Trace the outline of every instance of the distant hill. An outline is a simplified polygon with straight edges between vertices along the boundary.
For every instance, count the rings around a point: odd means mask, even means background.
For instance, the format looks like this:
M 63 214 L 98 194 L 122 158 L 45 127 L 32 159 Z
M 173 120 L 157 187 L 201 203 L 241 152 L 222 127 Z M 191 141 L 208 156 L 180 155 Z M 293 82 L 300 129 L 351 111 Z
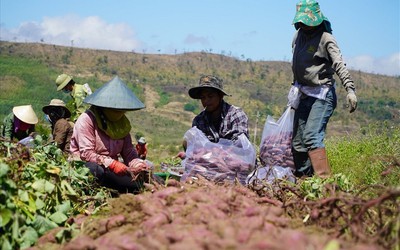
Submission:
M 162 158 L 173 154 L 179 150 L 183 135 L 190 126 L 193 118 L 201 108 L 199 102 L 190 99 L 187 94 L 189 88 L 196 85 L 201 74 L 214 74 L 224 79 L 225 88 L 233 97 L 225 97 L 228 102 L 244 109 L 250 120 L 251 140 L 258 146 L 266 118 L 269 114 L 278 119 L 285 107 L 292 77 L 290 62 L 241 60 L 224 55 L 200 52 L 171 55 L 159 55 L 85 49 L 35 43 L 16 43 L 0 41 L 0 120 L 6 116 L 14 105 L 32 104 L 43 124 L 45 124 L 41 108 L 53 98 L 60 98 L 67 102 L 71 99 L 67 94 L 56 92 L 55 80 L 58 75 L 64 72 L 72 75 L 78 83 L 89 83 L 94 91 L 117 75 L 127 84 L 146 105 L 146 109 L 128 113 L 133 125 L 132 136 L 139 132 L 149 140 L 150 154 Z M 338 106 L 328 126 L 328 136 L 342 136 L 357 130 L 361 127 L 376 121 L 400 123 L 400 78 L 366 73 L 359 71 L 351 71 L 357 90 L 359 106 L 355 113 L 349 114 L 345 106 L 345 91 L 340 82 L 337 83 Z

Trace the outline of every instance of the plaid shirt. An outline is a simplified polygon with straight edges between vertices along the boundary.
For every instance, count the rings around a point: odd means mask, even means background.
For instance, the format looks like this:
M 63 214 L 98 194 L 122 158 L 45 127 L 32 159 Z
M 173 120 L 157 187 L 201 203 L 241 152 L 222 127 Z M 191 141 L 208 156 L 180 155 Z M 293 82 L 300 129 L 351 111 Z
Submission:
M 239 108 L 229 104 L 222 100 L 222 104 L 221 121 L 220 125 L 218 129 L 216 129 L 210 120 L 208 116 L 207 112 L 203 111 L 198 115 L 194 119 L 192 123 L 192 127 L 196 126 L 200 130 L 204 133 L 211 142 L 218 142 L 220 138 L 228 139 L 234 141 L 240 136 L 238 135 L 245 134 L 247 138 L 249 137 L 248 132 L 248 118 L 244 111 Z

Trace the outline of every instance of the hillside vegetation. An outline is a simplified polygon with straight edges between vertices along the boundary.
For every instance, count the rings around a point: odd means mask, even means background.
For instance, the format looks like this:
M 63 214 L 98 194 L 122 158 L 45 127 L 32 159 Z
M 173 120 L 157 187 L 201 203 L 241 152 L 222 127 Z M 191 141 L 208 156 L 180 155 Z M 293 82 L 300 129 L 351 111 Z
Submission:
M 32 104 L 40 119 L 38 132 L 32 148 L 0 139 L 0 184 L 2 188 L 0 195 L 0 249 L 128 249 L 383 249 L 399 249 L 400 222 L 400 167 L 399 78 L 352 72 L 358 89 L 359 109 L 351 116 L 345 108 L 343 87 L 338 86 L 339 105 L 329 125 L 326 143 L 332 175 L 323 179 L 316 176 L 296 179 L 296 183 L 278 179 L 262 179 L 244 186 L 239 183 L 213 183 L 200 176 L 183 183 L 167 176 L 164 184 L 149 181 L 139 194 L 119 194 L 98 184 L 81 161 L 71 161 L 53 144 L 48 142 L 49 125 L 44 121 L 41 109 L 53 98 L 60 98 L 68 102 L 71 97 L 61 92 L 56 92 L 54 80 L 62 72 L 72 74 L 78 83 L 89 82 L 94 91 L 118 74 L 146 105 L 146 109 L 128 113 L 133 126 L 132 135 L 143 134 L 149 142 L 149 160 L 155 162 L 156 172 L 180 164 L 180 159 L 171 158 L 179 149 L 183 135 L 191 125 L 191 121 L 201 108 L 199 103 L 188 98 L 187 89 L 196 85 L 200 74 L 215 74 L 225 79 L 227 91 L 233 95 L 227 98 L 228 102 L 244 108 L 250 119 L 251 140 L 257 147 L 267 115 L 280 116 L 285 108 L 287 92 L 291 81 L 290 64 L 286 62 L 260 62 L 242 61 L 228 56 L 205 53 L 194 53 L 178 55 L 150 55 L 81 49 L 39 44 L 25 44 L 0 42 L 0 120 L 9 113 L 14 105 Z
M 0 46 L 0 80 L 1 84 L 0 101 L 0 119 L 7 115 L 15 105 L 32 104 L 42 124 L 46 126 L 41 108 L 53 98 L 60 98 L 67 102 L 71 99 L 67 94 L 56 92 L 55 79 L 61 72 L 71 74 L 78 83 L 89 83 L 94 91 L 117 75 L 127 84 L 146 105 L 146 109 L 127 113 L 133 125 L 132 134 L 142 133 L 149 142 L 149 158 L 162 158 L 179 151 L 184 132 L 190 127 L 191 121 L 201 108 L 199 102 L 190 99 L 187 92 L 190 87 L 196 86 L 201 74 L 214 74 L 224 79 L 225 89 L 233 96 L 225 98 L 229 103 L 242 107 L 249 117 L 251 141 L 258 145 L 266 117 L 271 115 L 277 118 L 282 114 L 286 104 L 292 76 L 289 62 L 259 61 L 241 60 L 223 55 L 200 52 L 171 55 L 156 55 L 99 50 L 82 49 L 35 43 L 14 43 L 1 41 Z M 383 119 L 389 123 L 398 123 L 400 119 L 400 78 L 366 73 L 358 71 L 350 71 L 356 84 L 359 107 L 355 113 L 349 114 L 345 106 L 345 92 L 339 80 L 337 86 L 338 106 L 328 126 L 328 137 L 348 135 L 366 125 Z

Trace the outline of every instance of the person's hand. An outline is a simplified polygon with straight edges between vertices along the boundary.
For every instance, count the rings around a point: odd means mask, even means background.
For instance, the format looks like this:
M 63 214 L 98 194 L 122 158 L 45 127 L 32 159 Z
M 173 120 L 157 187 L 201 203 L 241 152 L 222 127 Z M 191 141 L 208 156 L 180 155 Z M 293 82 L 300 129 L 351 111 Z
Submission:
M 357 106 L 357 98 L 354 91 L 353 90 L 349 90 L 346 98 L 347 102 L 347 106 L 349 109 L 350 113 L 354 112 L 356 110 Z
M 128 170 L 127 166 L 123 163 L 120 162 L 116 160 L 115 160 L 110 164 L 109 168 L 111 171 L 118 175 L 124 175 L 127 171 Z
M 32 132 L 29 134 L 30 138 L 31 136 L 34 140 L 35 138 L 38 134 L 37 132 Z
M 182 160 L 186 158 L 186 153 L 182 151 L 180 152 L 174 157 L 178 158 L 182 159 Z
M 132 173 L 137 174 L 141 172 L 142 171 L 149 170 L 150 168 L 146 163 L 145 161 L 139 158 L 137 158 L 133 160 L 129 163 L 129 167 L 128 170 Z

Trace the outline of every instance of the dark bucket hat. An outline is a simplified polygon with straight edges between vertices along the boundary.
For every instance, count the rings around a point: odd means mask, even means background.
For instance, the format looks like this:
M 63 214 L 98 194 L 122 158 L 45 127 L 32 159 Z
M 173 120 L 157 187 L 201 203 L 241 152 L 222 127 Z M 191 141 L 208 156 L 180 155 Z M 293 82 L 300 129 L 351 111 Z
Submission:
M 191 98 L 196 99 L 200 99 L 200 94 L 201 90 L 208 88 L 210 88 L 218 90 L 224 94 L 224 95 L 231 96 L 223 90 L 223 80 L 218 78 L 218 77 L 210 75 L 205 75 L 207 76 L 202 76 L 199 81 L 199 86 L 189 89 L 188 93 Z
M 105 84 L 90 95 L 87 96 L 84 100 L 84 102 L 93 105 L 100 107 L 117 109 L 126 110 L 137 110 L 145 108 L 145 106 L 126 85 L 117 75 L 110 81 Z

